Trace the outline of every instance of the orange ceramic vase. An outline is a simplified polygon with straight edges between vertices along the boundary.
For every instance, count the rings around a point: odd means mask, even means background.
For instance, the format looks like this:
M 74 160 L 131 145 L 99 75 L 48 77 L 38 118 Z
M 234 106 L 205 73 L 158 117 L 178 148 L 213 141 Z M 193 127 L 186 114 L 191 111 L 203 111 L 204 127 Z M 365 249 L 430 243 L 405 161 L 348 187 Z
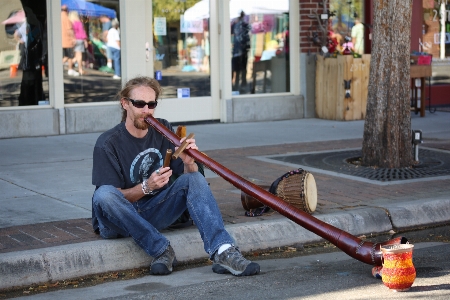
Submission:
M 416 277 L 416 271 L 412 261 L 413 248 L 413 244 L 401 244 L 397 245 L 390 245 L 382 246 L 381 249 L 383 257 L 382 280 L 384 284 L 390 289 L 396 291 L 406 291 L 410 289 Z

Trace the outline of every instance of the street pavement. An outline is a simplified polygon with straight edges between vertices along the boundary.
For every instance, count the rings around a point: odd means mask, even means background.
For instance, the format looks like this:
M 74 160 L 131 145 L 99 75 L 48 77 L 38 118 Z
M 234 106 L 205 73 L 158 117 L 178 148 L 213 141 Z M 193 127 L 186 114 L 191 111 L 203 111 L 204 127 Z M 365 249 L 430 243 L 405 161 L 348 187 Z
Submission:
M 127 300 L 158 299 L 189 299 L 251 300 L 268 299 L 312 300 L 335 299 L 357 300 L 368 299 L 413 299 L 448 300 L 450 296 L 450 263 L 447 258 L 450 254 L 450 244 L 439 242 L 426 242 L 422 243 L 414 243 L 413 264 L 416 271 L 416 277 L 410 290 L 402 292 L 395 292 L 384 285 L 381 279 L 374 278 L 371 273 L 371 266 L 352 259 L 343 252 L 335 252 L 292 257 L 257 260 L 261 267 L 261 272 L 258 276 L 244 277 L 234 277 L 229 274 L 216 274 L 211 271 L 211 266 L 204 266 L 176 271 L 169 276 L 145 276 L 128 280 L 116 280 L 92 286 L 81 280 L 73 280 L 68 287 L 43 289 L 36 288 L 37 292 L 27 290 L 16 300 L 23 299 L 43 300 L 52 299 L 77 300 L 82 299 L 98 300 L 113 299 Z
M 148 266 L 152 260 L 131 239 L 103 240 L 93 232 L 90 222 L 91 212 L 91 198 L 94 188 L 91 183 L 92 153 L 95 142 L 100 133 L 8 139 L 0 139 L 0 192 L 0 289 L 30 285 L 35 283 L 52 282 L 104 272 L 130 269 Z M 450 224 L 450 176 L 442 176 L 398 182 L 381 185 L 377 183 L 314 169 L 314 175 L 318 191 L 318 204 L 313 216 L 355 236 L 374 235 L 393 231 L 397 232 L 412 228 Z M 317 119 L 301 119 L 269 122 L 189 125 L 186 132 L 194 132 L 199 149 L 219 163 L 247 180 L 259 185 L 268 185 L 283 173 L 302 166 L 267 160 L 269 156 L 277 155 L 361 148 L 364 121 L 343 122 Z M 246 217 L 240 200 L 241 191 L 211 171 L 206 169 L 206 177 L 219 205 L 226 227 L 244 253 L 250 253 L 257 250 L 321 242 L 322 238 L 273 211 L 258 217 Z M 418 146 L 450 153 L 450 114 L 446 112 L 427 113 L 425 118 L 412 113 L 412 129 L 422 129 L 424 143 Z M 164 231 L 176 252 L 178 260 L 184 262 L 207 258 L 201 239 L 194 225 L 186 228 Z

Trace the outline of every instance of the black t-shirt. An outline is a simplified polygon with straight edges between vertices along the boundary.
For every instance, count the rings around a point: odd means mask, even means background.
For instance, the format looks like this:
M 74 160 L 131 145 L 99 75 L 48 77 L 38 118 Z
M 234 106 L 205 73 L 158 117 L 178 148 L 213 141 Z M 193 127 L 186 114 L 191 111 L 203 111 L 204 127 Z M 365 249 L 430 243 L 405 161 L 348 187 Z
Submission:
M 146 179 L 157 169 L 162 167 L 167 149 L 174 151 L 174 145 L 160 133 L 152 127 L 149 128 L 147 135 L 143 138 L 137 138 L 131 135 L 125 127 L 125 123 L 123 122 L 99 136 L 95 146 L 93 156 L 93 161 L 92 184 L 97 187 L 104 185 L 111 185 L 117 188 L 125 189 L 132 188 Z M 181 175 L 184 171 L 183 161 L 179 158 L 175 160 L 171 160 L 170 167 L 174 175 Z M 172 131 L 174 130 L 171 125 L 167 120 L 161 119 L 157 120 Z

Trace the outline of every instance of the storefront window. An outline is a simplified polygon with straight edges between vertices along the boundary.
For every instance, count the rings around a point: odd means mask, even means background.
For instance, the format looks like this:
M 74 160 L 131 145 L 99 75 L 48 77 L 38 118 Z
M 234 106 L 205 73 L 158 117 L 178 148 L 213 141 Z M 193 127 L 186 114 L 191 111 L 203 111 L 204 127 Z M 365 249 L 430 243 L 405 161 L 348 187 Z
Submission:
M 112 101 L 121 85 L 121 55 L 119 9 L 119 0 L 113 1 L 94 1 L 88 2 L 84 0 L 61 0 L 61 19 L 64 78 L 64 96 L 66 104 L 75 103 L 95 102 Z
M 230 11 L 232 70 L 232 90 L 234 95 L 247 94 L 270 93 L 288 92 L 290 79 L 289 72 L 289 0 L 276 1 L 256 0 L 252 1 L 230 0 Z
M 329 33 L 331 48 L 336 50 L 342 54 L 347 49 L 360 55 L 366 53 L 364 48 L 366 36 L 365 31 L 368 26 L 364 20 L 364 1 L 357 0 L 352 1 L 330 0 L 331 27 Z
M 0 2 L 2 7 L 0 11 L 1 26 L 0 29 L 0 107 L 24 106 L 48 104 L 48 71 L 47 64 L 48 60 L 47 49 L 47 23 L 46 0 L 4 0 Z
M 450 56 L 450 7 L 450 3 L 446 3 L 449 1 L 427 0 L 423 0 L 423 10 L 422 41 L 421 50 L 433 55 L 433 59 L 443 59 Z
M 210 70 L 210 49 L 209 26 L 209 0 L 174 0 L 170 1 L 164 0 L 154 0 L 153 4 L 154 64 L 155 76 L 164 88 L 163 98 L 199 97 L 211 95 Z

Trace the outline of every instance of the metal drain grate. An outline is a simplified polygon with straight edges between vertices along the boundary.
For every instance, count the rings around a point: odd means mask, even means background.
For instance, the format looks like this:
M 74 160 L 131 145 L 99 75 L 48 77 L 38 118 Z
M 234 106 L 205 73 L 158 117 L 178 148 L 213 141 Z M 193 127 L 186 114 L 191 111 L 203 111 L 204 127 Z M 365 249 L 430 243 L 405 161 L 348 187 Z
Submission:
M 383 182 L 425 178 L 450 175 L 450 153 L 428 149 L 419 148 L 419 164 L 411 168 L 394 168 L 396 169 L 363 167 L 348 162 L 348 161 L 361 156 L 361 150 L 353 150 L 333 152 L 323 152 L 319 153 L 270 157 L 270 159 L 325 170 L 364 178 Z

